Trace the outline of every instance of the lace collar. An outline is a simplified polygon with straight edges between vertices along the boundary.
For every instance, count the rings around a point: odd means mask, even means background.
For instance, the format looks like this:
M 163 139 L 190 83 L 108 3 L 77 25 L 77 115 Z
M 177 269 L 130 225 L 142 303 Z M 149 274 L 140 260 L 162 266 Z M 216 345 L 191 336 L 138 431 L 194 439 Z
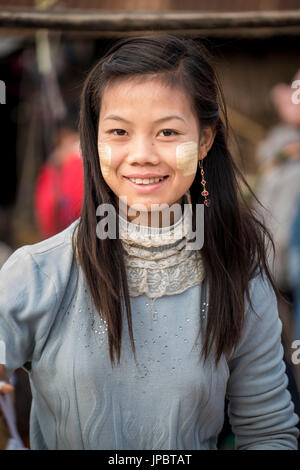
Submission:
M 204 278 L 204 268 L 202 258 L 199 250 L 191 250 L 188 246 L 188 235 L 191 228 L 191 213 L 184 212 L 184 214 L 173 226 L 160 228 L 139 226 L 126 221 L 120 217 L 120 237 L 126 255 L 125 259 L 127 271 L 130 296 L 134 297 L 146 294 L 151 301 L 153 309 L 155 299 L 166 295 L 172 295 L 181 293 L 193 286 L 201 283 Z

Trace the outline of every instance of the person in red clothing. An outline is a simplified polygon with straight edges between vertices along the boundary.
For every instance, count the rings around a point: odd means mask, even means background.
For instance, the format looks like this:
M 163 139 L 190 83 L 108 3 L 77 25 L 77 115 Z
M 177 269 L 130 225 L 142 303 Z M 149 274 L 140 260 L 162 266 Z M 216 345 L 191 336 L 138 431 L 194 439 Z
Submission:
M 38 176 L 35 189 L 34 206 L 37 225 L 43 239 L 45 239 L 61 231 L 69 225 L 80 216 L 83 193 L 83 167 L 79 144 L 79 140 L 77 132 L 69 126 L 64 126 L 58 131 L 57 144 L 54 150 L 41 168 Z

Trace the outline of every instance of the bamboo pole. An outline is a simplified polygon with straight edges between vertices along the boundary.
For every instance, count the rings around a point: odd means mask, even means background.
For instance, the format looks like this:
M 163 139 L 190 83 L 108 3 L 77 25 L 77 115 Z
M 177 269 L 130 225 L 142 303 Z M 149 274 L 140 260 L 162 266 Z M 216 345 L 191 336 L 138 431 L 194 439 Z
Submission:
M 278 30 L 292 28 L 293 34 L 300 34 L 300 10 L 280 11 L 226 12 L 200 12 L 196 11 L 184 12 L 154 12 L 136 11 L 132 12 L 118 11 L 65 10 L 45 11 L 16 8 L 7 8 L 0 11 L 0 28 L 11 29 L 38 29 L 45 28 L 51 30 L 76 31 L 106 33 L 118 33 L 138 31 L 192 31 L 196 32 L 207 31 L 215 32 L 219 30 L 223 31 L 234 29 L 235 31 L 242 30 L 274 29 Z

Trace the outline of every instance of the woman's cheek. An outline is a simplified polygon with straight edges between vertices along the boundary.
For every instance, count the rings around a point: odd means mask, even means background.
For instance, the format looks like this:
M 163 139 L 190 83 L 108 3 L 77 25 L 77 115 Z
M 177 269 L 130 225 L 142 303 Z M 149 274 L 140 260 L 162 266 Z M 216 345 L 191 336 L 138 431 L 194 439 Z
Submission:
M 181 144 L 176 147 L 176 168 L 182 171 L 183 176 L 188 176 L 193 175 L 197 172 L 198 156 L 198 146 L 197 142 L 191 141 L 189 142 L 185 142 Z
M 98 152 L 100 164 L 100 166 L 102 173 L 104 179 L 108 177 L 110 173 L 111 163 L 111 158 L 112 150 L 110 146 L 108 144 L 99 142 L 98 145 Z
M 193 175 L 197 172 L 198 156 L 198 146 L 197 142 L 191 141 L 179 144 L 176 148 L 176 168 L 182 172 L 183 176 L 188 176 Z M 106 143 L 98 142 L 98 152 L 101 170 L 104 178 L 106 178 L 110 175 L 112 156 L 112 150 L 110 146 Z

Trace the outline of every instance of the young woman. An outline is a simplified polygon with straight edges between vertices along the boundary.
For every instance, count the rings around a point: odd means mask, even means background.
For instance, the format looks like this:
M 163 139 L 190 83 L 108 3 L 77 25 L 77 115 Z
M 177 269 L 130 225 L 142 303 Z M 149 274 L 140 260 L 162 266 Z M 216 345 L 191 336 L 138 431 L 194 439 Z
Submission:
M 62 232 L 37 244 L 21 247 L 9 258 L 0 273 L 0 337 L 6 346 L 6 380 L 16 368 L 23 366 L 29 374 L 33 398 L 31 414 L 31 449 L 214 449 L 223 424 L 225 397 L 229 403 L 229 414 L 237 449 L 297 449 L 298 422 L 287 386 L 275 287 L 266 262 L 267 232 L 243 201 L 237 177 L 242 178 L 234 164 L 226 143 L 227 129 L 226 110 L 216 75 L 205 50 L 193 40 L 166 35 L 131 38 L 119 41 L 93 68 L 86 79 L 82 92 L 79 129 L 84 166 L 84 199 L 81 217 Z M 1 391 L 11 391 L 7 383 Z

